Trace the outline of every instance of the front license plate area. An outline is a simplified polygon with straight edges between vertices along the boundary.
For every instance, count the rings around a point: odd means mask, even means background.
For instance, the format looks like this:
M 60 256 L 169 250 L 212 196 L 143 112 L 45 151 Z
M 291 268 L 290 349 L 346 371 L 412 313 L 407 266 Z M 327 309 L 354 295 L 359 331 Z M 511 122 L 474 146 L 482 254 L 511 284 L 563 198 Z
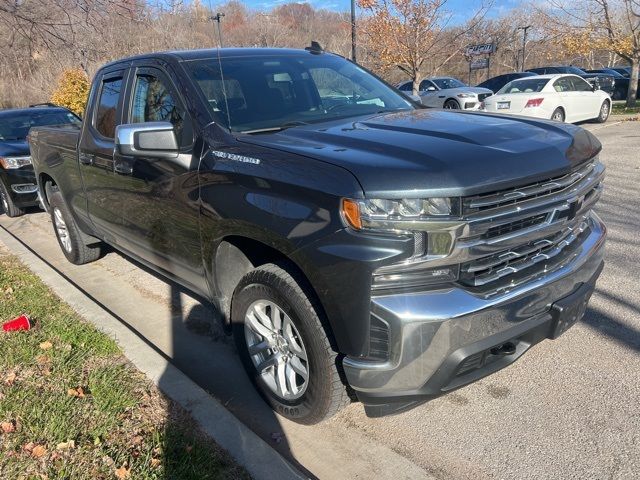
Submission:
M 506 101 L 508 102 L 497 102 L 497 109 L 499 110 L 510 109 L 510 101 Z
M 556 302 L 552 306 L 551 311 L 553 320 L 550 338 L 555 339 L 564 333 L 584 316 L 589 301 L 594 289 L 594 284 L 585 284 L 574 293 Z

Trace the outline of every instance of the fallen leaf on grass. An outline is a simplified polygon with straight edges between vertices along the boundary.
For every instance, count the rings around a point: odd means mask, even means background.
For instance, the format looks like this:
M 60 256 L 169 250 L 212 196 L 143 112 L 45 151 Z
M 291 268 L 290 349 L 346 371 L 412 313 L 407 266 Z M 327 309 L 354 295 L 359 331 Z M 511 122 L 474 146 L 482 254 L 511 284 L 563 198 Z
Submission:
M 68 389 L 68 396 L 70 396 L 79 398 L 83 398 L 86 396 L 82 387 L 78 387 L 77 389 L 73 389 L 73 388 Z
M 15 381 L 17 376 L 15 372 L 11 372 L 5 377 L 4 382 L 5 384 L 9 386 L 13 385 L 13 384 Z
M 123 466 L 115 470 L 115 474 L 118 479 L 120 480 L 124 480 L 130 478 L 130 469 L 127 469 L 123 464 Z
M 34 446 L 31 452 L 31 456 L 35 458 L 39 458 L 43 456 L 47 453 L 47 449 L 43 446 L 41 445 L 37 445 L 35 446 Z
M 52 348 L 53 346 L 53 345 L 50 341 L 46 341 L 41 343 L 40 342 L 39 348 L 43 350 L 48 350 Z
M 156 458 L 152 458 L 150 462 L 151 467 L 154 468 L 158 467 L 159 466 L 161 462 L 160 460 Z
M 44 354 L 43 354 L 36 357 L 36 362 L 40 365 L 45 365 L 50 362 L 48 355 Z
M 0 422 L 0 430 L 2 430 L 2 432 L 6 434 L 15 432 L 15 424 L 12 422 Z
M 57 450 L 65 450 L 74 449 L 75 447 L 75 442 L 74 440 L 70 440 L 67 442 L 63 442 L 59 443 L 56 447 Z
M 9 286 L 4 289 L 4 293 L 10 295 L 14 292 L 13 288 Z

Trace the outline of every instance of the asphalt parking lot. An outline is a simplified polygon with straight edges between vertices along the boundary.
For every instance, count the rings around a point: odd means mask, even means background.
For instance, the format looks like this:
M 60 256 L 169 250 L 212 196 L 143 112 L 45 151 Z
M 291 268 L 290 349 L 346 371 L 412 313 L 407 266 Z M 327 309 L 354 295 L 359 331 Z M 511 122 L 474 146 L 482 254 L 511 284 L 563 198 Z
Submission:
M 585 319 L 556 341 L 546 341 L 536 346 L 514 365 L 478 382 L 400 415 L 379 419 L 368 419 L 359 404 L 353 404 L 333 419 L 316 427 L 300 427 L 273 415 L 252 392 L 233 353 L 233 347 L 212 318 L 216 313 L 172 284 L 163 281 L 117 253 L 111 253 L 94 264 L 78 267 L 67 264 L 58 248 L 46 214 L 37 212 L 15 220 L 0 216 L 0 225 L 26 242 L 36 252 L 86 290 L 174 360 L 175 364 L 211 393 L 274 447 L 319 478 L 417 478 L 415 472 L 424 472 L 423 478 L 454 479 L 613 479 L 640 478 L 640 295 L 636 284 L 640 270 L 640 122 L 610 122 L 604 125 L 585 124 L 605 145 L 601 158 L 607 167 L 606 190 L 597 210 L 609 228 L 607 263 Z

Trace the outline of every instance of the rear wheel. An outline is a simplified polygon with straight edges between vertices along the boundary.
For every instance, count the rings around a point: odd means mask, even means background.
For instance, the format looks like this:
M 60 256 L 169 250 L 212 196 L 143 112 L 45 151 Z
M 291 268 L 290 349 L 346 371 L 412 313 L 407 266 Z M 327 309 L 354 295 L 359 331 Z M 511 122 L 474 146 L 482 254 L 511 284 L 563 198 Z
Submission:
M 444 107 L 446 109 L 459 109 L 461 108 L 457 101 L 452 99 L 450 99 L 445 102 Z
M 0 203 L 4 212 L 7 216 L 12 218 L 20 216 L 24 214 L 25 210 L 16 206 L 10 196 L 7 188 L 1 180 L 0 182 Z
M 49 200 L 52 222 L 54 227 L 54 231 L 59 244 L 66 258 L 73 264 L 80 265 L 88 263 L 97 260 L 101 255 L 101 244 L 90 244 L 85 243 L 84 239 L 60 192 L 55 191 L 50 194 Z
M 595 119 L 597 123 L 605 123 L 609 117 L 611 108 L 610 107 L 610 103 L 608 100 L 604 100 L 602 104 L 599 113 L 598 117 Z
M 565 114 L 563 109 L 561 108 L 557 108 L 553 113 L 551 117 L 551 120 L 559 121 L 560 122 L 564 122 L 565 120 Z
M 280 414 L 300 424 L 315 424 L 333 415 L 350 401 L 338 371 L 338 359 L 320 319 L 321 312 L 310 295 L 303 290 L 302 283 L 294 278 L 293 270 L 276 264 L 266 264 L 245 275 L 236 288 L 232 302 L 232 316 L 234 339 L 247 373 L 265 400 Z

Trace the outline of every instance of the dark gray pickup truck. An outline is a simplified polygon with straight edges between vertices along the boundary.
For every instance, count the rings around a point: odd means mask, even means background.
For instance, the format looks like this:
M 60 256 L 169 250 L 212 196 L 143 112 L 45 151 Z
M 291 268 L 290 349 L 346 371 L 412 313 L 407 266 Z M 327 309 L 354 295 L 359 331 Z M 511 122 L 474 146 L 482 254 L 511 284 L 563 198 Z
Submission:
M 478 113 L 425 110 L 370 73 L 339 56 L 315 50 L 227 49 L 158 53 L 119 60 L 100 69 L 93 82 L 81 131 L 63 128 L 32 128 L 31 151 L 44 206 L 49 210 L 62 251 L 76 265 L 97 259 L 105 242 L 208 299 L 221 311 L 249 374 L 264 397 L 279 413 L 303 424 L 317 423 L 357 397 L 371 417 L 395 413 L 456 389 L 512 363 L 542 339 L 556 338 L 582 317 L 601 270 L 606 228 L 591 210 L 601 194 L 604 168 L 597 158 L 602 145 L 589 132 L 572 125 Z

